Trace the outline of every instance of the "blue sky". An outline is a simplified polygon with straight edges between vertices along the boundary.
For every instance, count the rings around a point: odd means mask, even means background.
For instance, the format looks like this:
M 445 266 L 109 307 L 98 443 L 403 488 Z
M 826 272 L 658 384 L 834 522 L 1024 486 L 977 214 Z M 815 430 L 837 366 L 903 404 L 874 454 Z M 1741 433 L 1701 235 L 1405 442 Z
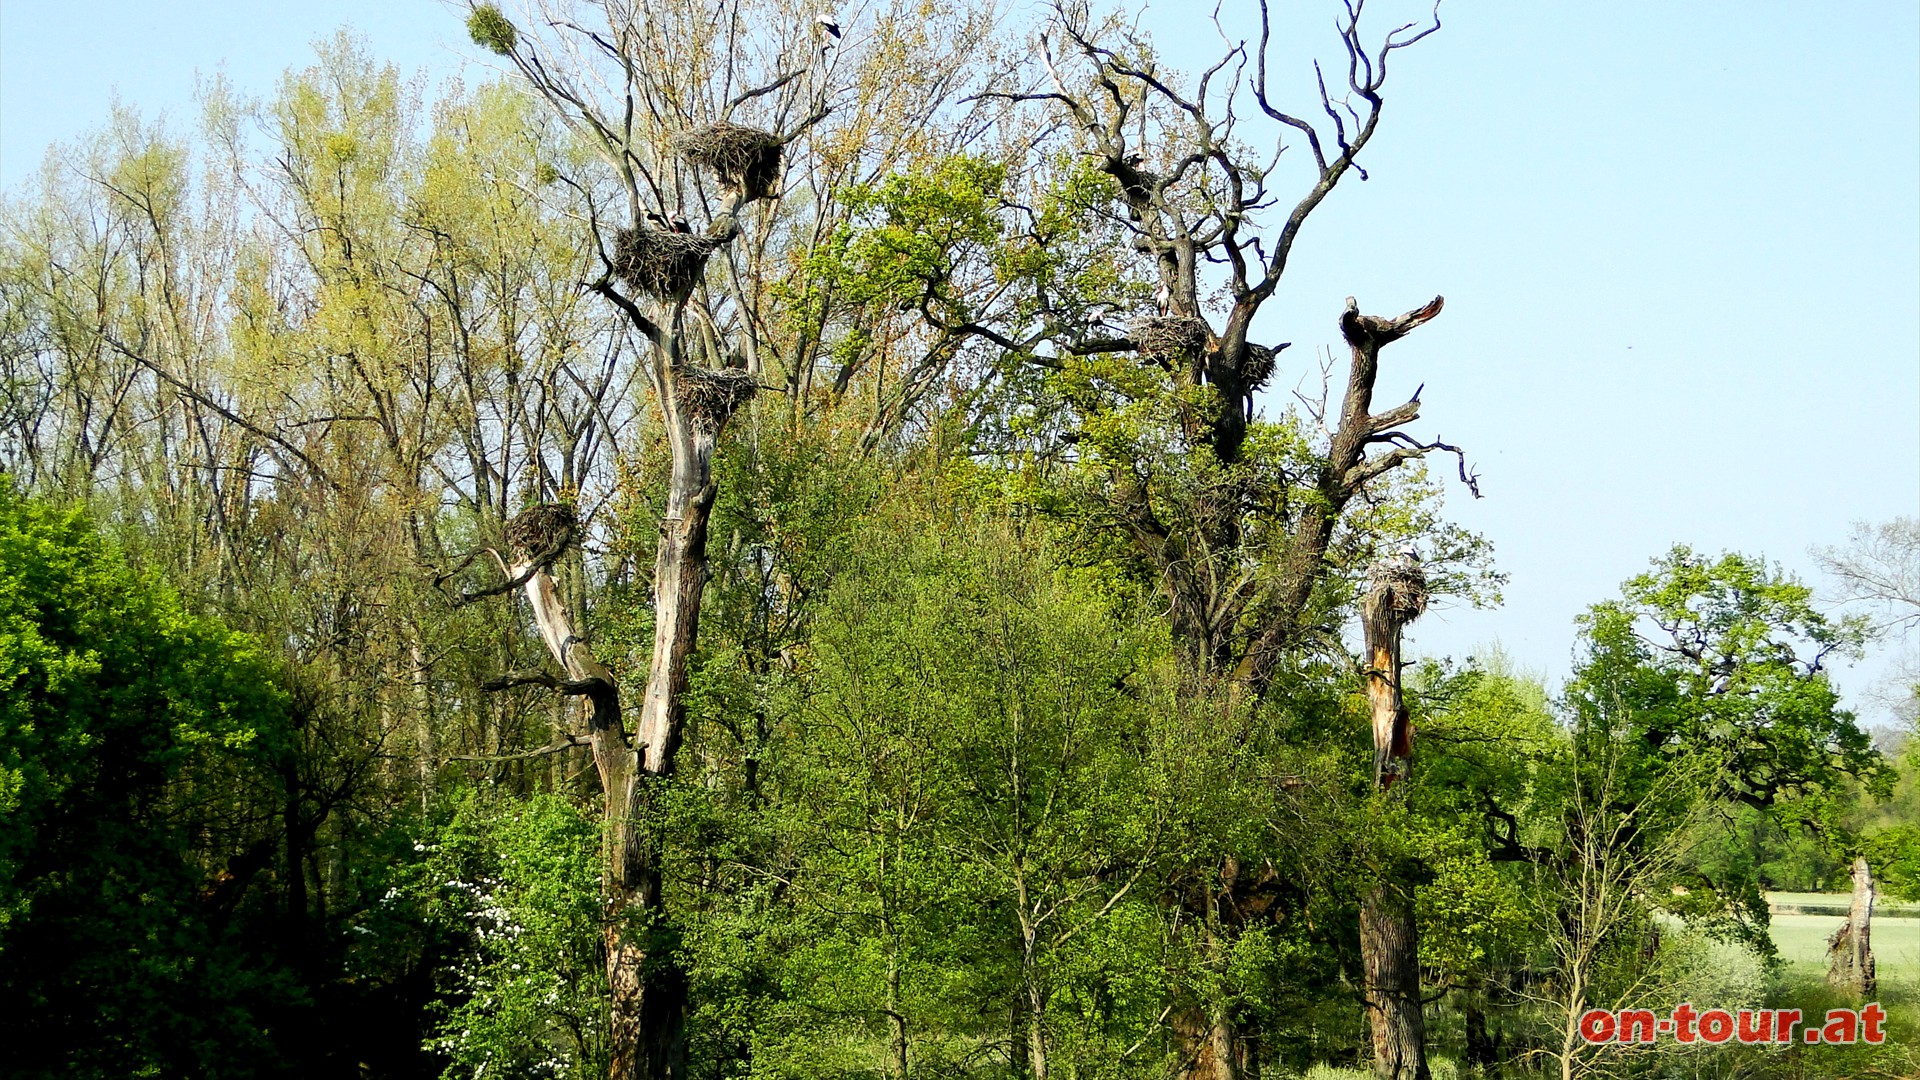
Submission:
M 1844 4 L 1476 1 L 1443 6 L 1444 30 L 1396 59 L 1384 124 L 1366 159 L 1373 179 L 1343 186 L 1308 226 L 1260 335 L 1296 343 L 1274 387 L 1284 397 L 1323 345 L 1337 344 L 1336 316 L 1349 293 L 1369 312 L 1398 313 L 1442 292 L 1446 313 L 1386 354 L 1381 396 L 1397 401 L 1425 382 L 1423 433 L 1465 446 L 1483 476 L 1484 500 L 1451 489 L 1451 516 L 1490 537 L 1512 580 L 1500 611 L 1438 610 L 1414 627 L 1413 651 L 1460 656 L 1495 639 L 1520 663 L 1556 678 L 1567 668 L 1575 615 L 1675 542 L 1763 554 L 1812 579 L 1809 546 L 1842 542 L 1852 521 L 1920 514 L 1920 6 L 1904 0 Z M 243 92 L 268 93 L 283 68 L 308 61 L 311 42 L 349 24 L 383 57 L 435 80 L 457 74 L 470 52 L 457 13 L 435 0 L 219 3 L 0 3 L 0 183 L 12 190 L 37 167 L 46 146 L 102 123 L 113 97 L 190 122 L 195 74 L 223 70 Z M 1218 43 L 1200 8 L 1162 4 L 1140 16 L 1175 65 L 1197 66 Z M 1327 51 L 1333 4 L 1303 0 L 1287 6 L 1286 41 Z M 1295 59 L 1290 99 L 1307 108 L 1306 66 Z M 1858 692 L 1882 665 L 1872 660 L 1840 681 Z

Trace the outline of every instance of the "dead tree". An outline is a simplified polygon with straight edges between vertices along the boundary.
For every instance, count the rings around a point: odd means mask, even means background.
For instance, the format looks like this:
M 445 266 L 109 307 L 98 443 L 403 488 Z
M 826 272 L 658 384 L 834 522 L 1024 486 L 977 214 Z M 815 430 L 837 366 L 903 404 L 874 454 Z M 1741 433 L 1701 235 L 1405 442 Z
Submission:
M 1868 860 L 1859 856 L 1851 866 L 1852 898 L 1848 919 L 1829 937 L 1829 972 L 1827 978 L 1830 985 L 1863 998 L 1872 998 L 1877 990 L 1876 964 L 1871 945 L 1871 920 L 1876 891 Z
M 1320 79 L 1321 106 L 1331 130 L 1278 108 L 1267 94 L 1268 17 L 1263 3 L 1257 48 L 1242 40 L 1184 89 L 1148 59 L 1153 50 L 1118 27 L 1094 27 L 1083 7 L 1055 6 L 1054 32 L 1042 40 L 1039 86 L 995 96 L 1059 108 L 1079 135 L 1079 146 L 1113 182 L 1114 221 L 1158 285 L 1158 311 L 1134 320 L 1122 337 L 1043 312 L 1020 336 L 971 327 L 1014 353 L 1057 365 L 1048 354 L 1130 351 L 1164 372 L 1177 409 L 1177 450 L 1195 464 L 1230 474 L 1245 466 L 1254 394 L 1274 375 L 1279 345 L 1251 341 L 1252 321 L 1275 294 L 1305 223 L 1346 175 L 1363 171 L 1356 160 L 1378 129 L 1390 57 L 1436 31 L 1440 23 L 1401 26 L 1369 49 L 1360 30 L 1361 5 L 1349 4 L 1338 29 L 1347 60 L 1347 92 L 1337 95 Z M 1403 429 L 1421 416 L 1419 398 L 1376 413 L 1372 407 L 1380 348 L 1440 313 L 1437 300 L 1395 319 L 1361 315 L 1351 300 L 1340 325 L 1353 351 L 1344 393 L 1325 412 L 1336 421 L 1306 500 L 1241 478 L 1201 492 L 1181 507 L 1158 506 L 1140 477 L 1156 471 L 1149 461 L 1112 461 L 1114 514 L 1142 556 L 1161 571 L 1175 633 L 1194 673 L 1255 699 L 1271 684 L 1281 657 L 1299 642 L 1314 585 L 1324 579 L 1329 545 L 1346 506 L 1403 462 L 1458 447 L 1414 437 Z M 1314 164 L 1310 184 L 1275 225 L 1263 220 L 1281 204 L 1273 187 L 1286 136 L 1303 137 Z M 1255 159 L 1246 148 L 1258 138 L 1240 113 L 1252 106 L 1267 127 L 1271 158 Z M 1223 276 L 1217 302 L 1203 300 L 1209 271 Z M 1277 504 L 1288 508 L 1279 522 L 1258 520 Z M 1478 492 L 1462 461 L 1461 478 Z
M 1173 418 L 1167 438 L 1141 455 L 1123 449 L 1095 462 L 1109 477 L 1103 510 L 1160 578 L 1187 685 L 1233 715 L 1262 698 L 1311 629 L 1313 595 L 1328 580 L 1330 547 L 1347 508 L 1400 465 L 1437 450 L 1461 454 L 1458 448 L 1405 431 L 1420 415 L 1419 397 L 1377 412 L 1373 404 L 1381 349 L 1439 314 L 1440 298 L 1395 318 L 1363 315 L 1351 298 L 1339 323 L 1351 352 L 1344 392 L 1321 408 L 1331 426 L 1317 462 L 1302 474 L 1276 479 L 1248 458 L 1254 394 L 1272 377 L 1280 349 L 1250 340 L 1254 319 L 1276 293 L 1306 221 L 1349 173 L 1365 174 L 1357 159 L 1378 130 L 1392 55 L 1439 30 L 1439 21 L 1401 26 L 1370 47 L 1361 32 L 1362 3 L 1347 2 L 1337 27 L 1345 61 L 1344 89 L 1332 89 L 1317 68 L 1321 122 L 1282 110 L 1267 93 L 1270 20 L 1262 2 L 1257 45 L 1228 41 L 1220 61 L 1184 83 L 1154 63 L 1154 50 L 1117 23 L 1096 26 L 1083 4 L 1057 3 L 1032 86 L 999 96 L 1051 108 L 1077 132 L 1077 146 L 1111 182 L 1112 222 L 1157 287 L 1156 311 L 1132 322 L 1123 338 L 1047 310 L 1017 334 L 980 331 L 1013 353 L 1058 366 L 1060 355 L 1133 350 L 1145 368 L 1161 372 L 1160 393 Z M 1173 1019 L 1187 1080 L 1237 1080 L 1258 1069 L 1257 1044 L 1219 1001 L 1191 1001 Z M 1225 938 L 1239 933 L 1244 894 L 1257 884 L 1233 863 L 1197 914 Z M 1283 203 L 1276 188 L 1282 149 L 1294 136 L 1303 141 L 1312 169 L 1304 192 Z M 1090 417 L 1108 406 L 1091 399 L 1075 406 Z M 1461 478 L 1479 494 L 1462 458 Z
M 1429 600 L 1426 576 L 1415 549 L 1408 548 L 1395 557 L 1377 562 L 1369 572 L 1369 586 L 1361 607 L 1367 662 L 1367 693 L 1373 725 L 1375 783 L 1384 791 L 1403 775 L 1411 754 L 1412 730 L 1402 688 L 1401 634 L 1404 627 L 1423 613 Z
M 475 41 L 504 57 L 561 121 L 599 155 L 625 207 L 616 215 L 601 204 L 602 182 L 559 176 L 582 200 L 602 270 L 586 287 L 607 301 L 637 345 L 670 461 L 652 582 L 655 631 L 644 693 L 629 737 L 615 677 L 589 647 L 548 570 L 578 528 L 567 513 L 549 506 L 522 514 L 510 530 L 510 586 L 524 588 L 540 636 L 565 676 L 523 672 L 494 681 L 493 688 L 533 684 L 585 700 L 585 730 L 557 746 L 589 745 L 603 793 L 607 860 L 603 878 L 612 1080 L 677 1080 L 685 1075 L 686 976 L 671 941 L 651 808 L 660 785 L 673 775 L 685 730 L 686 692 L 706 581 L 709 516 L 717 497 L 712 458 L 726 422 L 755 395 L 759 381 L 712 319 L 688 310 L 705 285 L 708 260 L 741 237 L 741 215 L 754 203 L 777 196 L 785 144 L 825 116 L 820 99 L 805 92 L 805 64 L 740 93 L 734 60 L 721 50 L 725 71 L 675 70 L 662 42 L 687 40 L 664 32 L 655 20 L 688 15 L 623 4 L 592 5 L 606 25 L 590 30 L 572 12 L 535 0 L 537 30 L 529 35 L 488 4 L 475 5 L 468 24 Z M 698 232 L 678 215 L 689 211 L 685 192 L 712 183 L 722 198 L 696 200 L 708 220 Z M 750 103 L 766 111 L 784 135 L 739 124 L 729 114 Z

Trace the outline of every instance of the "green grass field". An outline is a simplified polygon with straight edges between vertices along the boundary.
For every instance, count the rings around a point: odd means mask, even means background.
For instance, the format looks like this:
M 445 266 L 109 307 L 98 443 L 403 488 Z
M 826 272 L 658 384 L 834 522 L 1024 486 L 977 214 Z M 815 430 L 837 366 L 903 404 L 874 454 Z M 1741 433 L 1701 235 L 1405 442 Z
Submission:
M 1771 893 L 1767 896 L 1776 913 L 1771 918 L 1772 937 L 1781 957 L 1798 974 L 1821 977 L 1825 974 L 1827 938 L 1845 921 L 1838 915 L 1782 912 L 1781 908 L 1844 909 L 1849 901 L 1847 894 Z M 1920 985 L 1920 916 L 1920 905 L 1877 903 L 1872 928 L 1872 941 L 1878 975 L 1883 984 L 1899 983 L 1909 987 Z
M 1778 914 L 1771 917 L 1772 937 L 1782 959 L 1799 972 L 1823 976 L 1827 967 L 1826 951 L 1828 938 L 1843 921 L 1839 917 L 1818 915 Z M 1877 918 L 1873 921 L 1871 942 L 1875 956 L 1877 973 L 1883 984 L 1896 982 L 1909 985 L 1920 983 L 1920 919 Z

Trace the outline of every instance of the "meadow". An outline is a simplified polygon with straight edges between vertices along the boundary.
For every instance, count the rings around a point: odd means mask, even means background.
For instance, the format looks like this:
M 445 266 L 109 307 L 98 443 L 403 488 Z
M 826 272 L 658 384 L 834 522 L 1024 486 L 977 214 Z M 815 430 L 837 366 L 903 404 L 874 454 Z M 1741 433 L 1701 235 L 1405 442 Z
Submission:
M 1827 967 L 1827 939 L 1841 924 L 1852 897 L 1845 893 L 1772 892 L 1766 894 L 1772 914 L 1771 934 L 1788 976 L 1823 978 Z M 1879 899 L 1875 902 L 1872 938 L 1880 983 L 1911 987 L 1920 980 L 1920 904 Z

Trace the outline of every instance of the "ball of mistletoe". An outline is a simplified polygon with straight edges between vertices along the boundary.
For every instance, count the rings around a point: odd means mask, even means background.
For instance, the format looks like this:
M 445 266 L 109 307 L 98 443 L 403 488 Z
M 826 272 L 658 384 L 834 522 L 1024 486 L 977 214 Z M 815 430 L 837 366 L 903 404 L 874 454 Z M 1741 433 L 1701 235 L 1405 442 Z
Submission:
M 517 33 L 511 22 L 493 4 L 481 4 L 473 9 L 466 24 L 473 42 L 500 55 L 509 55 L 517 42 Z

